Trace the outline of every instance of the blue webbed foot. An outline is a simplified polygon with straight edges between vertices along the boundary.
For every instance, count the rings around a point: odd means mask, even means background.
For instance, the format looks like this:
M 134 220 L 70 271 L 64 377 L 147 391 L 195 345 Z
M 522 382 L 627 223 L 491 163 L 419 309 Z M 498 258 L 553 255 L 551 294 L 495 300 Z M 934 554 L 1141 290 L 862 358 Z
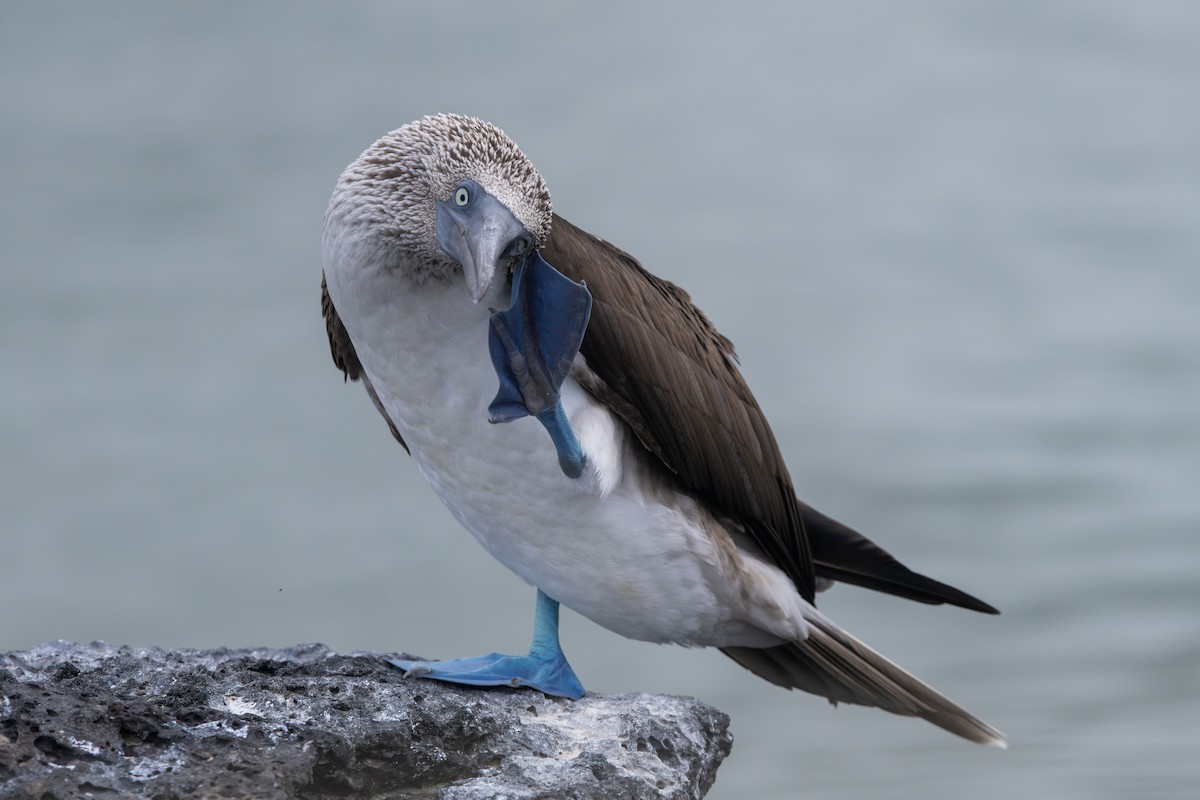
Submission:
M 405 671 L 405 677 L 418 677 L 474 686 L 528 686 L 549 695 L 578 699 L 584 695 L 585 691 L 566 659 L 559 644 L 557 629 L 558 617 L 558 604 L 539 590 L 536 610 L 534 639 L 528 654 L 522 656 L 493 653 L 484 656 L 440 661 L 412 661 L 400 659 L 387 659 L 388 663 Z
M 521 656 L 493 653 L 481 657 L 454 659 L 443 661 L 409 661 L 391 658 L 387 662 L 405 671 L 405 677 L 418 677 L 474 686 L 528 686 L 549 695 L 578 699 L 584 695 L 583 688 L 564 657 L 547 661 L 529 655 Z
M 548 431 L 555 445 L 561 468 L 566 475 L 576 479 L 582 472 L 584 456 L 560 404 L 560 389 L 583 340 L 591 309 L 591 296 L 584 285 L 575 283 L 554 269 L 536 251 L 517 265 L 513 273 L 511 306 L 507 311 L 493 313 L 489 339 L 489 352 L 500 383 L 499 391 L 489 408 L 491 422 L 508 422 L 528 415 L 536 417 Z

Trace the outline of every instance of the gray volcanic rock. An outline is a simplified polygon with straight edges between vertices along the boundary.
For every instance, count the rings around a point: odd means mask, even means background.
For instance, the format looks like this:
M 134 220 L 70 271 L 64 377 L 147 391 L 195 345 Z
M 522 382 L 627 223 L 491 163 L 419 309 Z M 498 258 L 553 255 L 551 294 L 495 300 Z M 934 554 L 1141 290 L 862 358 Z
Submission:
M 693 699 L 648 695 L 588 696 L 576 702 L 550 698 L 531 690 L 478 690 L 403 677 L 375 654 L 339 655 L 320 645 L 248 650 L 164 650 L 55 642 L 28 651 L 0 654 L 0 798 L 146 797 L 151 798 L 455 798 L 702 798 L 731 745 L 727 716 Z

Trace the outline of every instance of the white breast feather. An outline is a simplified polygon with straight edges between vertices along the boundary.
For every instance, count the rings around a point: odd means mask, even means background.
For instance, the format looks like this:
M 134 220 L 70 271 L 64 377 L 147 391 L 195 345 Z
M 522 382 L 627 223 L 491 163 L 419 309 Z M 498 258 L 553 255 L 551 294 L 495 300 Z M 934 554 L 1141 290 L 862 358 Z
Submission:
M 634 444 L 626 426 L 569 378 L 563 387 L 562 403 L 587 459 L 584 475 L 574 481 L 561 472 L 550 436 L 533 417 L 496 425 L 488 422 L 487 408 L 499 385 L 487 349 L 488 309 L 505 302 L 503 285 L 477 305 L 471 303 L 462 284 L 412 286 L 392 272 L 345 271 L 327 268 L 329 292 L 383 406 L 408 445 L 422 473 L 457 520 L 499 561 L 564 605 L 627 637 L 657 642 L 725 646 L 767 646 L 806 635 L 804 617 L 816 614 L 780 569 L 714 540 L 724 535 L 698 503 L 682 495 L 669 503 L 639 484 L 637 471 L 624 469 Z

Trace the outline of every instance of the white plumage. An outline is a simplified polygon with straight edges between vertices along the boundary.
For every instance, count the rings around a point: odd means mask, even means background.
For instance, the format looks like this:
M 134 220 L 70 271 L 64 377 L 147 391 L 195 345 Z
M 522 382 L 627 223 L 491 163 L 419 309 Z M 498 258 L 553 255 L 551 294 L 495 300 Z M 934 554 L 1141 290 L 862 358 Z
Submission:
M 331 298 L 341 313 L 369 380 L 428 482 L 458 521 L 503 565 L 565 606 L 624 636 L 648 641 L 711 646 L 767 646 L 804 635 L 804 615 L 818 613 L 800 597 L 782 571 L 735 547 L 727 531 L 691 498 L 663 488 L 635 468 L 637 458 L 626 425 L 569 379 L 563 388 L 563 405 L 588 460 L 583 477 L 574 480 L 562 474 L 550 439 L 532 417 L 501 424 L 489 423 L 487 410 L 498 384 L 487 350 L 489 308 L 507 308 L 507 284 L 498 280 L 481 303 L 472 303 L 463 283 L 414 282 L 401 270 L 366 266 L 370 248 L 341 246 L 342 230 L 327 229 L 327 254 L 353 252 L 353 264 L 327 255 L 326 277 Z
M 439 662 L 391 661 L 412 674 L 476 685 L 529 685 L 568 698 L 585 692 L 561 653 L 557 633 L 559 603 L 624 636 L 654 642 L 717 647 L 751 671 L 779 685 L 923 718 L 971 741 L 1004 746 L 1001 733 L 840 629 L 806 600 L 837 579 L 931 603 L 948 603 L 995 613 L 987 603 L 908 569 L 864 536 L 798 502 L 770 428 L 736 368 L 731 345 L 677 287 L 647 274 L 630 256 L 552 214 L 545 182 L 512 141 L 488 123 L 450 114 L 421 119 L 381 138 L 343 172 L 327 211 L 323 237 L 326 289 L 323 307 L 334 361 L 347 377 L 360 379 L 443 503 L 490 554 L 539 591 L 533 644 L 527 656 L 492 655 Z M 543 276 L 555 273 L 539 249 L 579 276 L 553 279 L 594 281 L 592 322 L 570 311 L 571 301 L 539 284 L 523 284 L 521 308 L 492 317 L 509 306 L 514 265 L 540 264 Z M 541 415 L 493 425 L 488 409 L 503 384 L 505 409 Z M 577 354 L 571 374 L 556 392 L 561 369 L 581 342 L 593 365 Z M 570 426 L 544 415 L 559 401 Z M 489 351 L 489 328 L 498 329 L 497 353 Z

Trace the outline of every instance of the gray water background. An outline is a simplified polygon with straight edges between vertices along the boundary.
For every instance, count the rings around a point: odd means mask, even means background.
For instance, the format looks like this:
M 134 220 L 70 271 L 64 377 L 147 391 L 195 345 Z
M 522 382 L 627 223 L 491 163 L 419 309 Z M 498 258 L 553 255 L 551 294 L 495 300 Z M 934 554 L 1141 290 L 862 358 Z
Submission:
M 260 646 L 322 641 L 340 650 L 405 650 L 439 658 L 526 646 L 534 593 L 485 555 L 439 504 L 357 386 L 345 386 L 329 360 L 318 304 L 320 218 L 337 173 L 380 134 L 423 114 L 453 109 L 499 123 L 542 169 L 560 213 L 636 254 L 648 268 L 683 285 L 738 346 L 745 374 L 771 419 L 802 498 L 868 533 L 915 568 L 982 596 L 1005 611 L 1000 618 L 914 604 L 845 587 L 821 596 L 821 607 L 847 628 L 1009 733 L 1011 751 L 971 747 L 921 722 L 780 691 L 715 653 L 626 641 L 567 611 L 564 646 L 591 691 L 691 693 L 731 713 L 736 741 L 712 798 L 1200 798 L 1200 5 L 1189 2 L 946 2 L 633 4 L 349 3 L 3 3 L 0 18 L 0 649 L 24 648 L 54 639 L 168 646 Z

